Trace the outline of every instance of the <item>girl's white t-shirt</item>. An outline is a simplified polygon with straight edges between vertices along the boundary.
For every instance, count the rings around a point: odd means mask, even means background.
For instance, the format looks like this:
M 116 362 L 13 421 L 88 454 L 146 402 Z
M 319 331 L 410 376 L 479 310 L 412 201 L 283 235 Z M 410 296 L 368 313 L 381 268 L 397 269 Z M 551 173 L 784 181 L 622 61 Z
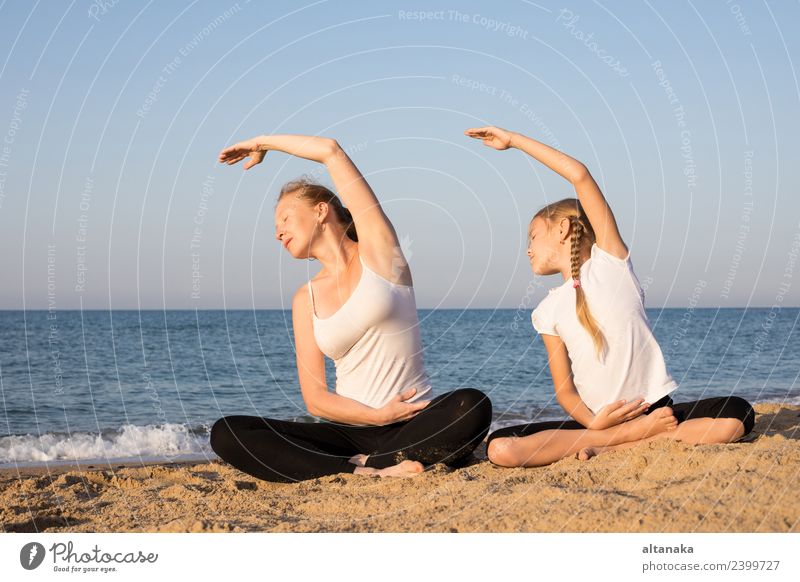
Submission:
M 572 277 L 561 285 L 552 289 L 531 314 L 533 326 L 538 333 L 559 336 L 565 344 L 570 358 L 574 384 L 581 398 L 595 415 L 602 407 L 621 399 L 631 400 L 641 397 L 651 404 L 677 389 L 678 385 L 668 372 L 661 349 L 654 336 L 644 309 L 644 292 L 634 272 L 629 253 L 625 259 L 620 259 L 603 250 L 594 243 L 591 249 L 591 257 L 580 267 L 580 279 L 590 311 L 606 338 L 606 350 L 599 361 L 591 336 L 578 319 L 576 309 L 576 293 Z

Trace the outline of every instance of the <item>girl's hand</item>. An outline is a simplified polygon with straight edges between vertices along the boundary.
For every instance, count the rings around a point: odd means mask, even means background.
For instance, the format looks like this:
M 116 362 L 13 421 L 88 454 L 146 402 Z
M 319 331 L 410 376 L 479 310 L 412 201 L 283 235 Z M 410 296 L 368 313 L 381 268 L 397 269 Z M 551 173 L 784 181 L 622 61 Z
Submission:
M 389 424 L 410 419 L 427 406 L 431 402 L 428 400 L 410 403 L 404 402 L 412 397 L 416 392 L 416 388 L 411 388 L 397 395 L 388 403 L 381 408 L 377 410 L 377 418 L 380 425 Z
M 232 165 L 249 156 L 249 161 L 244 164 L 244 171 L 260 163 L 263 159 L 267 152 L 266 148 L 260 141 L 258 137 L 240 142 L 222 150 L 219 155 L 219 162 Z
M 640 398 L 626 404 L 626 400 L 621 400 L 607 405 L 599 410 L 587 427 L 594 430 L 600 430 L 617 425 L 637 417 L 646 412 L 651 403 L 646 403 Z
M 482 140 L 483 144 L 498 150 L 503 150 L 508 149 L 511 145 L 512 133 L 504 129 L 492 126 L 486 127 L 467 129 L 464 134 L 473 138 Z

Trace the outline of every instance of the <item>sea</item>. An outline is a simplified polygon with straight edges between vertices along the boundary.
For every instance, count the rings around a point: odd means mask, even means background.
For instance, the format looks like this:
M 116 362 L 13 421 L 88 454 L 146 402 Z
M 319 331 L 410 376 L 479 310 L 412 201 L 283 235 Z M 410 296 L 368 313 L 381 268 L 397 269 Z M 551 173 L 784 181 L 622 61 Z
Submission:
M 209 443 L 210 428 L 222 415 L 250 415 L 319 423 L 305 410 L 297 378 L 290 310 L 117 310 L 105 311 L 27 310 L 0 312 L 0 469 L 79 462 L 152 462 L 214 459 Z M 680 384 L 672 399 L 676 402 L 733 394 L 755 402 L 800 403 L 800 334 L 798 328 L 799 308 L 769 308 L 668 308 L 647 310 L 648 319 L 674 379 Z M 467 386 L 480 389 L 491 398 L 494 414 L 492 429 L 530 421 L 566 418 L 556 402 L 544 345 L 530 324 L 530 309 L 419 310 L 425 364 L 436 394 Z M 328 384 L 335 386 L 335 367 L 327 360 Z

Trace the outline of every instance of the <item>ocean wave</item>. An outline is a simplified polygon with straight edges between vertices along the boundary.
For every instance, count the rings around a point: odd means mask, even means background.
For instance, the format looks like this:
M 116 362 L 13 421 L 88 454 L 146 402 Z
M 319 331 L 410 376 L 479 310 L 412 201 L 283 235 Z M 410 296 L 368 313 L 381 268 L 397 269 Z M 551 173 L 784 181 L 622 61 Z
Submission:
M 769 398 L 759 399 L 753 403 L 775 403 L 789 405 L 800 405 L 800 396 L 796 396 L 792 397 L 785 397 Z
M 81 432 L 65 433 L 46 433 L 39 435 L 15 435 L 0 437 L 0 464 L 31 463 L 108 459 L 121 460 L 146 458 L 171 459 L 178 457 L 202 455 L 214 455 L 209 444 L 210 427 L 204 426 L 193 428 L 183 424 L 171 424 L 138 426 L 127 424 L 118 429 L 94 433 Z

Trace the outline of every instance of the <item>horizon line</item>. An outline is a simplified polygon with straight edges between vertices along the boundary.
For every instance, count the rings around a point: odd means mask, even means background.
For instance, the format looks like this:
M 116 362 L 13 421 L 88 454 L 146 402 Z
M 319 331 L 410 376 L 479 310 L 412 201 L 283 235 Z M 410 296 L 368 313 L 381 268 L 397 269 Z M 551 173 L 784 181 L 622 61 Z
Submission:
M 0 312 L 10 312 L 15 311 L 19 312 L 80 311 L 86 312 L 91 311 L 170 311 L 273 311 L 292 312 L 291 308 L 285 309 L 277 308 L 186 308 L 115 308 L 111 309 L 105 308 L 57 308 L 53 309 L 45 308 L 30 308 L 26 309 L 6 308 L 0 308 Z M 671 309 L 712 310 L 735 309 L 771 309 L 775 308 L 782 309 L 800 309 L 800 306 L 772 305 L 770 306 L 729 306 L 695 307 L 687 306 L 667 307 L 645 307 L 645 309 Z M 526 308 L 514 307 L 441 307 L 437 308 L 423 307 L 418 307 L 417 310 L 432 311 L 509 311 L 532 310 L 536 307 L 531 306 Z

